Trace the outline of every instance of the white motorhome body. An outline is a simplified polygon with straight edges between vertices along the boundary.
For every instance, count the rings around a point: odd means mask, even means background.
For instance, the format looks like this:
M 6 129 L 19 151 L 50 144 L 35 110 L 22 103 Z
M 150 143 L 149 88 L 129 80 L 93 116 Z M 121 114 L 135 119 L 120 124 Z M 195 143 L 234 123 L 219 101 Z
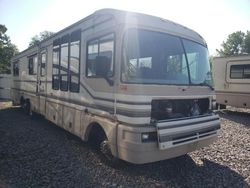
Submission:
M 241 55 L 243 56 L 225 57 L 218 57 L 214 59 L 213 68 L 213 74 L 216 96 L 216 102 L 221 105 L 227 105 L 237 107 L 246 108 L 250 108 L 250 55 Z
M 202 37 L 192 30 L 170 21 L 147 15 L 110 9 L 103 9 L 72 25 L 57 33 L 37 46 L 29 48 L 13 58 L 13 75 L 12 98 L 15 103 L 19 103 L 29 112 L 36 112 L 41 114 L 51 121 L 86 141 L 95 137 L 98 143 L 102 146 L 102 150 L 110 149 L 112 156 L 134 163 L 146 163 L 165 159 L 182 155 L 211 143 L 216 139 L 220 127 L 219 118 L 212 111 L 212 102 L 214 94 L 206 82 L 209 77 L 209 69 L 206 44 Z

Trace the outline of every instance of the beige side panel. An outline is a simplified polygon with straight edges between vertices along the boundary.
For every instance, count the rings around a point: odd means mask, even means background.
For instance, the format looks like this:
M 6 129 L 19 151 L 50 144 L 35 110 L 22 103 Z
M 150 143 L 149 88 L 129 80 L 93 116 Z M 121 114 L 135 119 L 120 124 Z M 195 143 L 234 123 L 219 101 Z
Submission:
M 221 104 L 230 105 L 228 106 L 233 106 L 241 108 L 250 108 L 250 99 L 249 94 L 232 93 L 216 93 L 216 99 L 217 103 Z
M 91 122 L 92 119 L 91 116 L 83 111 L 81 113 L 81 131 L 82 131 L 80 136 L 83 140 L 87 140 L 89 138 L 86 138 L 86 135 L 88 135 L 87 128 L 87 127 Z
M 19 104 L 20 102 L 20 96 L 21 98 L 20 94 L 21 93 L 16 90 L 12 89 L 11 89 L 10 93 L 11 95 L 11 99 L 13 100 L 14 104 Z
M 45 106 L 46 102 L 45 98 L 40 96 L 40 97 L 39 101 L 40 99 L 39 110 L 40 114 L 45 115 Z
M 63 109 L 63 128 L 73 133 L 74 127 L 73 128 L 74 122 L 75 110 L 72 108 L 70 108 L 66 106 L 64 106 Z
M 75 110 L 75 114 L 74 125 L 74 134 L 80 137 L 81 137 L 81 131 L 82 133 L 81 128 L 81 111 L 77 110 Z
M 59 126 L 62 126 L 62 106 L 58 104 L 50 102 L 46 102 L 46 108 L 47 106 L 46 113 L 46 118 Z
M 31 104 L 31 110 L 35 112 L 38 112 L 39 114 L 39 98 L 36 96 L 29 96 L 29 97 Z
M 215 61 L 214 62 L 212 68 L 213 77 L 214 83 L 215 91 L 224 90 L 228 87 L 228 84 L 226 82 L 226 61 L 223 61 L 225 60 L 221 58 L 217 58 L 213 60 Z

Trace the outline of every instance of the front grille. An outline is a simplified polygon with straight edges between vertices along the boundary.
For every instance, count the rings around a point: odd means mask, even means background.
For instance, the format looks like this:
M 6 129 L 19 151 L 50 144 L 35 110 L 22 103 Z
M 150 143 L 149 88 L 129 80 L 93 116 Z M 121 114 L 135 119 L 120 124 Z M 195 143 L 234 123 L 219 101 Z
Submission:
M 216 135 L 219 128 L 219 127 L 215 126 L 217 127 L 215 127 L 200 131 L 196 131 L 191 133 L 182 134 L 178 135 L 165 136 L 161 136 L 159 140 L 161 141 L 159 142 L 172 142 L 173 145 L 176 145 L 181 144 L 187 142 L 188 142 L 199 139 L 199 138 L 203 138 L 208 137 L 212 135 Z
M 211 115 L 207 116 L 203 116 L 194 118 L 188 118 L 180 120 L 170 121 L 166 121 L 158 122 L 156 125 L 157 128 L 158 142 L 159 149 L 163 150 L 169 148 L 180 145 L 185 144 L 186 144 L 205 139 L 209 139 L 209 138 L 217 136 L 220 125 L 219 116 L 217 115 Z

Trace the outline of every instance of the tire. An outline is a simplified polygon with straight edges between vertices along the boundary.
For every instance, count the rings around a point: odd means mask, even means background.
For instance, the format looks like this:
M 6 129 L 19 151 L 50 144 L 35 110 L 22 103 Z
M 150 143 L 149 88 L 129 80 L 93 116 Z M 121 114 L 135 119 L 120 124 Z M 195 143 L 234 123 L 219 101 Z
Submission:
M 106 161 L 110 166 L 117 167 L 120 162 L 120 160 L 114 156 L 113 155 L 111 151 L 110 144 L 108 140 L 106 139 L 104 139 L 100 144 L 100 150 L 101 152 L 104 156 L 106 160 Z
M 101 160 L 108 165 L 115 167 L 118 164 L 119 160 L 119 159 L 113 156 L 111 150 L 110 144 L 104 131 L 101 126 L 96 124 L 97 125 L 93 125 L 93 126 L 91 129 L 88 141 L 91 147 L 98 151 L 102 155 Z
M 20 105 L 23 110 L 25 106 L 25 101 L 22 97 L 20 100 Z
M 24 104 L 24 110 L 25 114 L 30 115 L 32 115 L 31 106 L 29 101 L 27 99 Z

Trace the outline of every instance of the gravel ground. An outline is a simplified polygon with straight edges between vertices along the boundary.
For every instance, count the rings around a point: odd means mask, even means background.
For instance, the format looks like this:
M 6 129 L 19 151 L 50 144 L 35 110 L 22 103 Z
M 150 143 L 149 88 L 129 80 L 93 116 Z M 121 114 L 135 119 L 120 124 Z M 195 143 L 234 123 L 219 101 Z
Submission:
M 104 161 L 101 154 L 91 148 L 76 137 L 57 127 L 43 118 L 38 118 L 32 119 L 24 115 L 20 108 L 0 104 L 0 187 L 109 187 L 216 187 L 250 187 L 250 111 L 232 108 L 218 112 L 221 118 L 222 130 L 218 140 L 212 145 L 184 156 L 172 159 L 154 163 L 142 165 L 134 165 L 123 162 L 118 167 L 114 168 L 107 165 Z

